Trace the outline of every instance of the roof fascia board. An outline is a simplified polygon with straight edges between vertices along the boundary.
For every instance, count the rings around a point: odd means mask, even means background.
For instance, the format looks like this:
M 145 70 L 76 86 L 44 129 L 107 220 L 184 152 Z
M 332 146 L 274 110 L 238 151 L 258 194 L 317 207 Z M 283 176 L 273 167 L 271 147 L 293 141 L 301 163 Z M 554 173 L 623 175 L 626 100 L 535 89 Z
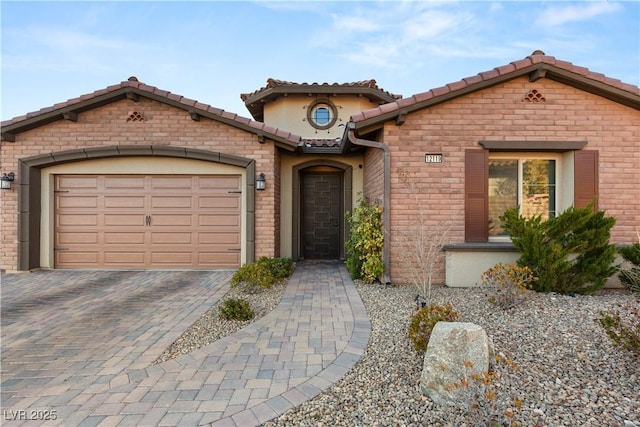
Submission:
M 361 95 L 366 96 L 371 99 L 375 99 L 381 101 L 391 102 L 397 99 L 391 95 L 386 94 L 377 89 L 365 87 L 351 86 L 345 87 L 341 86 L 321 85 L 312 85 L 304 86 L 296 85 L 294 86 L 279 86 L 266 89 L 248 98 L 243 102 L 247 105 L 258 102 L 276 95 L 308 95 L 310 96 L 318 94 L 327 95 Z
M 66 106 L 62 108 L 40 113 L 35 112 L 29 117 L 16 123 L 8 124 L 2 128 L 3 135 L 6 132 L 16 134 L 56 121 L 65 119 L 65 115 L 77 115 L 77 113 L 102 106 L 126 97 L 126 93 L 134 90 L 134 88 L 120 88 L 112 92 L 101 94 L 86 100 L 80 101 L 72 105 Z
M 608 85 L 568 71 L 552 66 L 547 66 L 546 78 L 556 81 L 605 98 L 629 107 L 640 110 L 640 94 L 634 94 L 628 91 Z

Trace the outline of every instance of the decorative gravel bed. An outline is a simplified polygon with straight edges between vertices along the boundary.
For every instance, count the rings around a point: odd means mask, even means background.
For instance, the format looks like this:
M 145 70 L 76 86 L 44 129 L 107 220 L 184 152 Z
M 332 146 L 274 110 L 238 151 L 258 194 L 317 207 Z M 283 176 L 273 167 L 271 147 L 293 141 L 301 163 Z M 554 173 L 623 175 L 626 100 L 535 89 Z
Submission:
M 623 291 L 605 291 L 597 295 L 572 297 L 553 294 L 534 294 L 521 305 L 506 311 L 489 302 L 481 289 L 456 289 L 440 287 L 433 290 L 432 301 L 440 303 L 451 302 L 460 315 L 460 320 L 476 323 L 484 328 L 492 339 L 497 353 L 511 359 L 518 365 L 517 369 L 506 364 L 496 364 L 495 371 L 501 376 L 492 383 L 497 396 L 492 402 L 498 414 L 511 407 L 519 426 L 625 426 L 640 425 L 640 357 L 634 353 L 614 347 L 599 324 L 594 321 L 601 311 L 616 307 L 620 304 L 637 304 L 631 294 Z M 419 392 L 418 385 L 424 357 L 416 353 L 406 335 L 410 317 L 414 309 L 415 288 L 406 286 L 388 288 L 378 285 L 356 284 L 372 322 L 372 333 L 367 351 L 361 361 L 340 381 L 319 396 L 269 422 L 264 426 L 469 426 L 486 425 L 486 419 L 470 419 L 464 410 L 438 407 Z M 513 403 L 515 396 L 523 402 L 518 410 Z
M 238 330 L 262 317 L 274 309 L 279 303 L 286 285 L 284 281 L 274 285 L 269 289 L 254 293 L 246 293 L 242 287 L 231 288 L 219 302 L 214 305 L 197 321 L 188 329 L 152 363 L 157 364 L 190 352 L 207 345 Z M 241 298 L 247 300 L 255 315 L 253 319 L 247 321 L 227 320 L 219 318 L 219 304 L 230 298 Z

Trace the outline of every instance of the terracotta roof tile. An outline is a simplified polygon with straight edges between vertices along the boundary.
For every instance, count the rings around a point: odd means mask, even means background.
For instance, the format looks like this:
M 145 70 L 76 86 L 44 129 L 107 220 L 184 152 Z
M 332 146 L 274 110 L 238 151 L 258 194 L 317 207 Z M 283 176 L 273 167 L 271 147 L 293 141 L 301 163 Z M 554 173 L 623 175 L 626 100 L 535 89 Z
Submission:
M 301 138 L 289 132 L 266 126 L 262 123 L 211 106 L 207 104 L 142 83 L 132 76 L 128 80 L 115 85 L 73 98 L 42 109 L 1 122 L 3 131 L 12 132 L 20 132 L 54 120 L 61 119 L 61 115 L 50 116 L 61 110 L 71 110 L 75 108 L 90 109 L 94 105 L 90 102 L 97 97 L 111 94 L 115 97 L 123 96 L 121 91 L 130 87 L 142 92 L 143 97 L 145 92 L 156 99 L 165 99 L 173 105 L 181 106 L 186 109 L 194 108 L 203 113 L 208 113 L 231 122 L 246 130 L 254 129 L 269 133 L 268 137 L 282 140 L 292 147 L 296 147 Z M 41 115 L 42 121 L 37 120 Z M 29 123 L 21 123 L 27 121 Z
M 541 64 L 546 64 L 559 70 L 567 71 L 583 78 L 591 80 L 596 84 L 603 84 L 611 87 L 611 90 L 621 90 L 630 94 L 630 99 L 621 102 L 628 102 L 632 105 L 637 105 L 640 94 L 640 88 L 630 84 L 624 83 L 619 80 L 607 77 L 603 74 L 591 71 L 587 68 L 573 65 L 571 62 L 558 60 L 554 56 L 549 56 L 538 50 L 527 57 L 473 76 L 466 77 L 459 81 L 405 98 L 397 100 L 383 106 L 364 111 L 351 117 L 352 121 L 356 122 L 372 119 L 399 110 L 413 107 L 418 108 L 417 104 L 451 93 L 474 90 L 474 86 L 481 87 L 491 84 L 491 80 L 502 81 L 512 74 L 516 77 L 533 69 Z M 602 93 L 608 93 L 608 89 L 599 88 Z M 622 99 L 619 94 L 615 94 L 618 100 Z
M 515 66 L 513 62 L 509 64 L 498 67 L 497 67 L 493 70 L 497 71 L 500 75 L 508 74 L 516 70 L 517 69 L 516 64 Z
M 456 82 L 447 84 L 447 88 L 448 87 L 450 91 L 455 91 L 463 88 L 467 86 L 467 83 L 464 81 L 463 80 Z
M 331 83 L 325 82 L 321 83 L 315 82 L 311 83 L 305 82 L 301 83 L 276 79 L 272 78 L 268 78 L 265 86 L 252 92 L 241 94 L 241 99 L 244 100 L 267 90 L 268 89 L 278 87 L 284 87 L 288 88 L 290 87 L 307 88 L 320 87 L 351 88 L 369 88 L 378 90 L 394 97 L 400 98 L 401 96 L 384 90 L 378 86 L 376 80 L 372 79 L 368 80 L 358 81 L 343 83 Z
M 480 73 L 480 75 L 484 81 L 493 79 L 500 76 L 500 74 L 496 69 L 492 69 L 494 70 L 491 70 Z
M 468 86 L 479 83 L 483 81 L 482 77 L 478 74 L 477 75 L 469 77 L 467 77 L 461 80 Z

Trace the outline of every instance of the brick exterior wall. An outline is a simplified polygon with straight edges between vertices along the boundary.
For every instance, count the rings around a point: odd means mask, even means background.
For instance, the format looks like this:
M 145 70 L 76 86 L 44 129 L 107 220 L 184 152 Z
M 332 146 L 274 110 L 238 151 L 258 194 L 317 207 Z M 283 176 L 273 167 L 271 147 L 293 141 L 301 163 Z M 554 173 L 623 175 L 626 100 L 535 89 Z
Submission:
M 384 154 L 381 149 L 371 148 L 368 147 L 364 155 L 363 168 L 363 194 L 372 202 L 382 203 L 384 195 Z
M 18 134 L 15 142 L 2 141 L 1 172 L 18 171 L 18 159 L 45 153 L 89 147 L 124 145 L 161 145 L 187 147 L 235 155 L 256 160 L 256 172 L 264 172 L 268 178 L 267 189 L 256 196 L 256 256 L 274 256 L 278 246 L 279 226 L 277 222 L 279 215 L 279 194 L 279 171 L 276 166 L 277 150 L 273 142 L 258 143 L 256 135 L 203 117 L 200 121 L 193 121 L 187 112 L 164 104 L 141 97 L 139 101 L 122 100 L 78 114 L 78 122 L 61 120 Z M 10 270 L 17 269 L 17 186 L 22 177 L 18 175 L 11 191 L 1 191 L 2 203 L 0 268 Z M 144 114 L 145 121 L 126 121 L 133 111 Z M 251 180 L 256 177 L 246 177 Z
M 427 213 L 425 224 L 431 228 L 446 224 L 451 224 L 448 242 L 453 243 L 464 243 L 464 149 L 479 148 L 478 140 L 495 140 L 568 141 L 588 141 L 586 149 L 599 150 L 599 207 L 618 220 L 612 232 L 612 240 L 621 244 L 637 241 L 636 232 L 640 230 L 640 129 L 640 112 L 609 100 L 548 79 L 529 82 L 526 76 L 410 114 L 403 126 L 396 126 L 392 120 L 385 125 L 383 141 L 391 147 L 391 280 L 396 283 L 408 282 L 409 278 L 400 261 L 405 256 L 401 247 L 401 238 L 417 220 L 420 206 Z M 424 153 L 443 153 L 443 163 L 425 163 Z M 538 102 L 524 100 L 533 88 L 546 99 Z M 434 283 L 444 283 L 443 267 L 434 279 Z

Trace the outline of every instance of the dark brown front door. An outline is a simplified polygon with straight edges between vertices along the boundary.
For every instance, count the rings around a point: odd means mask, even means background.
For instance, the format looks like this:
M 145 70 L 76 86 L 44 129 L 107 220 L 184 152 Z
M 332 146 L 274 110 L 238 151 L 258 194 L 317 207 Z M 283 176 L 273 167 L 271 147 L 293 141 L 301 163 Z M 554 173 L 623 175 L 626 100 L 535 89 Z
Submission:
M 303 256 L 307 259 L 336 259 L 340 258 L 342 213 L 341 198 L 342 191 L 341 186 L 341 175 L 328 173 L 311 173 L 302 175 L 302 218 Z

